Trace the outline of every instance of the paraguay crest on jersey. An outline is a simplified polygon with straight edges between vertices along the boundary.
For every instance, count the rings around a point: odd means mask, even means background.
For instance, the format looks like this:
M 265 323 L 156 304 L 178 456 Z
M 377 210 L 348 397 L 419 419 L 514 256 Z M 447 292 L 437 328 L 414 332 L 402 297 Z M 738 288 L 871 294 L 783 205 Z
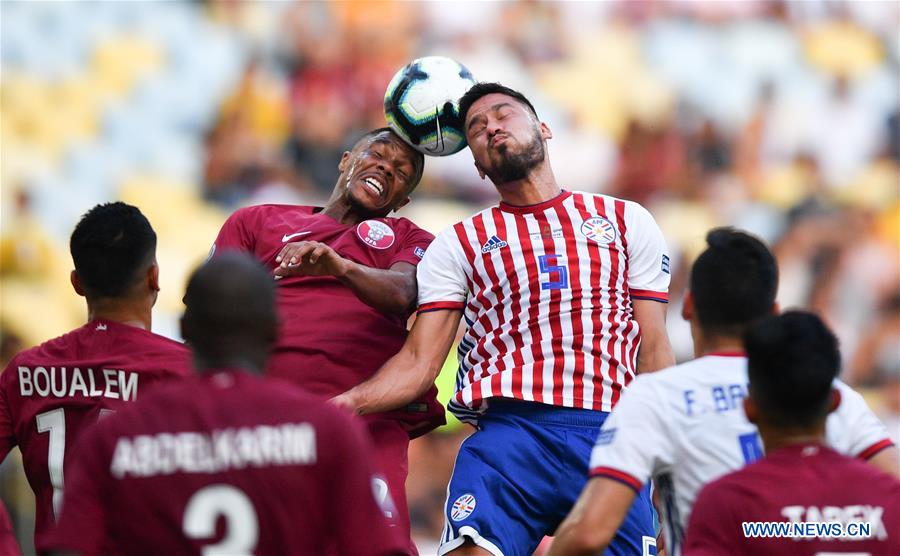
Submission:
M 595 216 L 584 220 L 581 226 L 581 233 L 588 239 L 604 245 L 608 245 L 614 242 L 618 236 L 614 225 L 607 219 L 601 216 Z
M 451 518 L 455 521 L 461 521 L 468 517 L 474 510 L 476 505 L 476 499 L 472 494 L 466 493 L 457 498 L 454 502 L 451 509 Z
M 357 235 L 362 241 L 371 247 L 378 249 L 386 249 L 392 246 L 395 240 L 395 234 L 391 227 L 381 221 L 375 220 L 367 220 L 357 225 Z

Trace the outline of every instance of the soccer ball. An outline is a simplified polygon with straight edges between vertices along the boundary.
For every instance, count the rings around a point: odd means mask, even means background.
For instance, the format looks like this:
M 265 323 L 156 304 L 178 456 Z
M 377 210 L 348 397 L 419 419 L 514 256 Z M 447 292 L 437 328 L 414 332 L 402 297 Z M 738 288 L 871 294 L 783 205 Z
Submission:
M 390 127 L 411 146 L 426 155 L 444 156 L 456 153 L 467 145 L 459 112 L 459 99 L 475 82 L 470 71 L 458 62 L 450 58 L 439 56 L 430 56 L 414 60 L 396 73 L 388 85 L 384 98 L 385 116 Z

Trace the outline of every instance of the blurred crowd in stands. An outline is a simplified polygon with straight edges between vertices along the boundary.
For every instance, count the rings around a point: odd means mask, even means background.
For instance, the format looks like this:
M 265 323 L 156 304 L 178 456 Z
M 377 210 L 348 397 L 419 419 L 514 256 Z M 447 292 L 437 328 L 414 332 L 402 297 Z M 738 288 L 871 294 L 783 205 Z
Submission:
M 139 205 L 159 232 L 163 291 L 156 322 L 158 331 L 175 336 L 185 275 L 204 256 L 226 214 L 239 206 L 269 202 L 311 204 L 322 202 L 333 188 L 339 158 L 361 131 L 383 125 L 383 91 L 393 73 L 416 56 L 443 55 L 459 59 L 479 80 L 500 81 L 526 93 L 555 134 L 549 145 L 558 179 L 568 189 L 602 192 L 643 202 L 657 217 L 674 254 L 670 332 L 679 360 L 693 356 L 688 326 L 678 317 L 688 266 L 711 226 L 729 224 L 750 230 L 772 244 L 781 266 L 781 307 L 810 307 L 825 317 L 841 338 L 846 382 L 870 388 L 870 400 L 896 435 L 900 429 L 900 6 L 895 2 L 672 1 L 608 2 L 442 2 L 364 1 L 277 3 L 227 0 L 177 3 L 2 3 L 0 101 L 2 224 L 0 234 L 0 320 L 4 363 L 14 350 L 71 329 L 83 319 L 81 304 L 68 287 L 67 235 L 81 213 L 98 202 L 119 198 Z M 423 181 L 404 214 L 433 232 L 496 200 L 492 186 L 478 178 L 467 150 L 448 158 L 428 158 Z M 430 435 L 413 444 L 409 486 L 413 519 L 423 539 L 435 539 L 440 529 L 440 510 L 460 433 Z

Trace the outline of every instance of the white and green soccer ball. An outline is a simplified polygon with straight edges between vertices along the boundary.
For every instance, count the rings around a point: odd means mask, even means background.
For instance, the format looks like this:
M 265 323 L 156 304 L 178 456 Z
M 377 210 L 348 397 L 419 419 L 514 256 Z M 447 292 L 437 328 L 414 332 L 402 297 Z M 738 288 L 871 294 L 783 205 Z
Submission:
M 390 127 L 411 146 L 426 155 L 444 156 L 456 153 L 467 145 L 459 112 L 459 99 L 475 82 L 470 71 L 457 61 L 450 58 L 439 56 L 429 56 L 414 60 L 396 73 L 388 85 L 384 98 L 385 116 Z

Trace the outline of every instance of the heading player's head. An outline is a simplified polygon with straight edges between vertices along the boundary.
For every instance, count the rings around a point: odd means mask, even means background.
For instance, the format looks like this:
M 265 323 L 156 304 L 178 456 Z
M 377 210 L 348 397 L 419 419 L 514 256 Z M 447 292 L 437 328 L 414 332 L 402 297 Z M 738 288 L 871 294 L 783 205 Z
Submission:
M 546 141 L 553 136 L 548 126 L 540 121 L 532 104 L 523 94 L 498 83 L 477 83 L 468 90 L 460 100 L 460 116 L 463 122 L 466 138 L 480 176 L 487 177 L 496 185 L 522 180 L 546 160 Z
M 424 170 L 424 156 L 406 143 L 389 128 L 380 128 L 368 132 L 359 139 L 350 151 L 344 152 L 339 165 L 340 176 L 332 200 L 344 198 L 359 215 L 376 217 L 384 216 L 408 203 L 410 194 L 420 181 Z
M 182 336 L 192 346 L 198 371 L 210 368 L 240 368 L 261 373 L 277 335 L 277 321 L 275 305 L 275 289 L 271 276 L 255 259 L 245 254 L 233 252 L 222 254 L 200 266 L 190 277 L 184 298 L 186 309 L 181 321 Z
M 748 357 L 749 397 L 744 403 L 749 421 L 756 423 L 764 436 L 775 434 L 821 434 L 827 414 L 836 407 L 839 397 L 832 385 L 840 370 L 840 355 L 837 339 L 818 316 L 807 312 L 790 311 L 781 315 L 769 317 L 750 326 L 743 338 Z
M 70 250 L 75 268 L 71 275 L 72 283 L 77 293 L 86 297 L 89 303 L 95 304 L 125 300 L 153 307 L 159 290 L 158 267 L 156 261 L 156 234 L 148 221 L 138 208 L 121 202 L 96 205 L 84 215 L 75 227 L 70 239 Z
M 690 290 L 684 304 L 683 317 L 696 323 L 704 335 L 718 337 L 739 338 L 749 324 L 759 319 L 777 312 L 776 297 L 778 282 L 778 269 L 774 256 L 760 240 L 749 234 L 732 228 L 715 228 L 706 235 L 707 248 L 694 262 L 690 277 Z

